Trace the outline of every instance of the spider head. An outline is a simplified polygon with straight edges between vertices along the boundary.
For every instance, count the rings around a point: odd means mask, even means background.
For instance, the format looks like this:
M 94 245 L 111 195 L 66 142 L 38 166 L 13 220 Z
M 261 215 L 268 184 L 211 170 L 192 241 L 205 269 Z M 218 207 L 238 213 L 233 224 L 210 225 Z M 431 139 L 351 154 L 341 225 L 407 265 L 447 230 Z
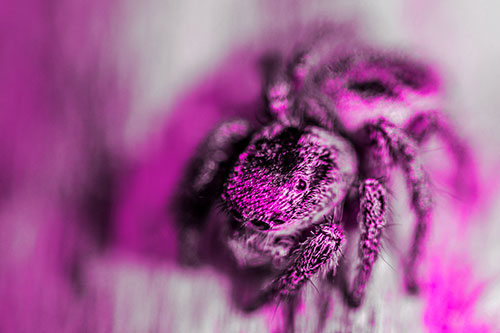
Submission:
M 355 156 L 349 144 L 342 138 L 313 126 L 303 128 L 286 126 L 278 123 L 266 127 L 254 136 L 246 150 L 240 155 L 224 185 L 222 200 L 224 206 L 243 229 L 264 232 L 276 231 L 285 229 L 292 230 L 305 228 L 320 219 L 342 201 L 349 186 L 353 179 L 356 168 Z

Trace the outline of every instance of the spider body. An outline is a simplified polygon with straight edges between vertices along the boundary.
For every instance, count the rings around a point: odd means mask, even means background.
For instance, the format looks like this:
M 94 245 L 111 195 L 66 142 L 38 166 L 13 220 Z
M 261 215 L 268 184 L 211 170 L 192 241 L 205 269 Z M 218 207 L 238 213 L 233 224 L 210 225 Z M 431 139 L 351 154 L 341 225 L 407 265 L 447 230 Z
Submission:
M 398 165 L 405 173 L 416 222 L 413 236 L 405 262 L 405 281 L 408 291 L 417 290 L 416 269 L 432 214 L 433 200 L 428 178 L 419 160 L 418 147 L 434 132 L 448 145 L 457 163 L 457 175 L 467 169 L 471 162 L 466 146 L 455 133 L 440 111 L 439 104 L 440 87 L 435 73 L 426 66 L 407 57 L 361 49 L 345 51 L 342 46 L 335 46 L 333 51 L 316 42 L 292 55 L 288 63 L 272 56 L 262 61 L 264 77 L 263 91 L 267 104 L 267 110 L 257 111 L 269 117 L 262 128 L 252 128 L 246 120 L 234 120 L 223 123 L 208 136 L 191 165 L 181 198 L 182 210 L 181 254 L 189 257 L 196 245 L 192 239 L 193 230 L 198 229 L 214 203 L 219 202 L 232 224 L 221 228 L 226 244 L 239 267 L 266 266 L 275 273 L 250 308 L 254 308 L 266 302 L 295 295 L 309 278 L 334 276 L 341 257 L 344 240 L 344 225 L 353 217 L 359 225 L 358 261 L 355 265 L 355 274 L 345 287 L 347 303 L 355 307 L 361 303 L 381 246 L 381 239 L 387 216 L 386 188 L 390 185 L 391 171 Z M 357 207 L 354 213 L 342 214 L 344 207 Z

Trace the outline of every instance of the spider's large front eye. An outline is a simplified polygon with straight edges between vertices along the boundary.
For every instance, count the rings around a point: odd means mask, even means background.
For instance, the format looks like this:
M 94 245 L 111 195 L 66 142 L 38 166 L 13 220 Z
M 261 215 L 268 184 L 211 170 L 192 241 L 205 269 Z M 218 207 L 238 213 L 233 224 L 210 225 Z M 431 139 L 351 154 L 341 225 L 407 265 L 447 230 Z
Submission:
M 303 179 L 299 179 L 296 185 L 296 189 L 300 191 L 304 191 L 307 187 L 307 182 Z

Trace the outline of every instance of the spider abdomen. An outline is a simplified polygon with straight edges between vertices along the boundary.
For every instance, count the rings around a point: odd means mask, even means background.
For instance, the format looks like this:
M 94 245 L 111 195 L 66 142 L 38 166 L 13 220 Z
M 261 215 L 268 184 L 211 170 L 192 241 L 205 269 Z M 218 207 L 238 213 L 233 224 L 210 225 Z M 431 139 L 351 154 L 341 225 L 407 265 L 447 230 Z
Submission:
M 429 67 L 402 56 L 386 55 L 374 55 L 367 51 L 367 54 L 359 54 L 350 57 L 348 62 L 343 59 L 337 60 L 319 69 L 317 73 L 311 75 L 316 77 L 314 81 L 317 86 L 329 99 L 335 111 L 336 118 L 342 123 L 343 128 L 353 133 L 369 122 L 383 118 L 401 127 L 406 125 L 415 115 L 438 110 L 442 108 L 440 84 L 433 70 Z M 342 63 L 342 71 L 338 70 L 337 62 Z

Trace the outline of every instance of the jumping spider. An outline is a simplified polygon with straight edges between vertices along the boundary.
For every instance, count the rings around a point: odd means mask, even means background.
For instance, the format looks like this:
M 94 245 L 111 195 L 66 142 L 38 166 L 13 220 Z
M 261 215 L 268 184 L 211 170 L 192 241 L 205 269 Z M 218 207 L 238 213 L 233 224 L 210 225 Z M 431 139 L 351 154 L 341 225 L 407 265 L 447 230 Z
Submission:
M 259 114 L 266 117 L 261 127 L 253 126 L 246 120 L 238 119 L 222 123 L 208 136 L 193 161 L 183 186 L 184 191 L 180 199 L 182 231 L 180 252 L 185 258 L 196 258 L 195 250 L 202 224 L 213 204 L 218 202 L 228 217 L 218 228 L 237 264 L 242 267 L 264 266 L 270 268 L 274 275 L 249 308 L 255 308 L 267 302 L 293 296 L 313 277 L 333 277 L 341 259 L 345 241 L 344 227 L 348 219 L 357 219 L 360 230 L 357 266 L 352 281 L 348 281 L 345 293 L 348 304 L 356 307 L 362 302 L 372 270 L 381 250 L 381 239 L 388 213 L 387 190 L 394 167 L 399 166 L 405 174 L 412 207 L 417 220 L 405 264 L 405 284 L 409 291 L 417 291 L 416 270 L 428 227 L 432 220 L 433 195 L 429 180 L 419 159 L 419 149 L 431 134 L 437 134 L 449 147 L 457 167 L 457 189 L 469 186 L 460 175 L 468 170 L 471 162 L 466 145 L 455 133 L 439 109 L 439 83 L 434 72 L 428 67 L 403 55 L 381 52 L 364 47 L 325 46 L 315 42 L 295 53 L 287 63 L 278 56 L 264 57 L 261 62 L 266 109 Z

